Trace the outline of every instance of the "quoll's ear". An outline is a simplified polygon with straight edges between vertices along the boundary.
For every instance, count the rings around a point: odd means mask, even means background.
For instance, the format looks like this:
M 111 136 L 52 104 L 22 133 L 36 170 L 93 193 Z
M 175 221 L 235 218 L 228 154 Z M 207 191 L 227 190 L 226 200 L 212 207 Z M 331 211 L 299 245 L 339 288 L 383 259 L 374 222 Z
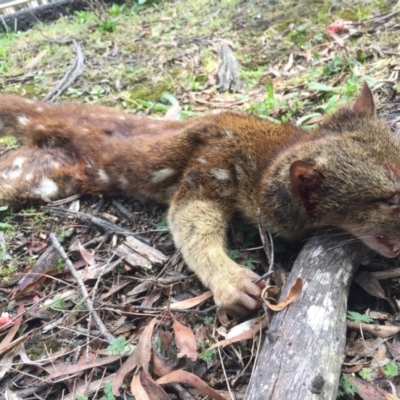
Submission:
M 299 160 L 292 163 L 290 169 L 290 178 L 292 186 L 292 192 L 301 202 L 308 217 L 315 219 L 319 219 L 318 210 L 318 205 L 312 195 L 321 187 L 324 176 L 323 170 L 315 167 L 316 164 L 305 161 Z
M 371 116 L 375 114 L 375 106 L 374 102 L 373 95 L 368 85 L 364 82 L 363 88 L 355 100 L 352 106 L 352 108 L 355 112 Z

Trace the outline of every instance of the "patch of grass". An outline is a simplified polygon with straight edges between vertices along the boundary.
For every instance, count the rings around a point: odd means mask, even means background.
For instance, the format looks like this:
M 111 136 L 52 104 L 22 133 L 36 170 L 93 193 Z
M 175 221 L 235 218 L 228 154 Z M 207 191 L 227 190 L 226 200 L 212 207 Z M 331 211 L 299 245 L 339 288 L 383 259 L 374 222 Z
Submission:
M 66 310 L 66 306 L 65 302 L 60 295 L 55 295 L 52 299 L 50 305 L 49 303 L 49 308 L 55 311 L 64 311 Z
M 211 364 L 213 361 L 216 355 L 217 351 L 216 349 L 206 350 L 206 348 L 210 346 L 210 340 L 208 339 L 203 340 L 205 341 L 200 341 L 199 343 L 201 350 L 202 348 L 202 353 L 199 354 L 199 358 L 208 364 Z
M 348 311 L 347 315 L 350 320 L 357 323 L 363 322 L 364 323 L 372 323 L 373 321 L 374 320 L 370 317 L 366 315 L 358 313 L 359 312 Z
M 340 397 L 349 395 L 352 396 L 357 392 L 357 387 L 351 383 L 350 379 L 348 376 L 342 375 L 339 385 L 338 396 Z
M 388 362 L 382 369 L 382 370 L 387 377 L 395 377 L 399 375 L 399 368 L 397 364 L 393 362 Z

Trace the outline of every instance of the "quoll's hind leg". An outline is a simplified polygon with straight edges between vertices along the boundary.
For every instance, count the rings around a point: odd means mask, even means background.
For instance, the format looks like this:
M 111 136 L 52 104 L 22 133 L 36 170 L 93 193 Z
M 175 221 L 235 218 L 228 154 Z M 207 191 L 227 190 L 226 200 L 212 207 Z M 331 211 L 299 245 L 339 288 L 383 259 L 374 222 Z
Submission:
M 48 118 L 54 107 L 54 106 L 38 101 L 32 100 L 17 96 L 4 94 L 0 96 L 0 136 L 13 136 L 23 142 L 29 140 L 30 133 L 32 129 L 32 125 L 28 130 L 28 125 L 33 121 L 38 120 L 37 125 L 40 125 L 40 120 Z
M 79 176 L 78 165 L 71 165 L 62 153 L 55 150 L 43 149 L 33 147 L 23 146 L 20 149 L 6 153 L 0 160 L 0 204 L 22 204 L 31 201 L 35 202 L 39 201 L 46 202 L 73 194 L 77 192 L 77 181 L 76 177 Z

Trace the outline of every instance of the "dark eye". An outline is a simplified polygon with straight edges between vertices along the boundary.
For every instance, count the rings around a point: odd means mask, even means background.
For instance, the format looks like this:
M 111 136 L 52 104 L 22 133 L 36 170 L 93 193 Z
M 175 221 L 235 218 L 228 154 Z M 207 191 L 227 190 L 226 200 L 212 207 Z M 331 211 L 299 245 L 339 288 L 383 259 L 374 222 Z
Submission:
M 387 198 L 383 198 L 382 197 L 381 202 L 387 205 L 392 207 L 396 207 L 399 206 L 400 200 L 400 196 L 399 194 L 395 194 Z

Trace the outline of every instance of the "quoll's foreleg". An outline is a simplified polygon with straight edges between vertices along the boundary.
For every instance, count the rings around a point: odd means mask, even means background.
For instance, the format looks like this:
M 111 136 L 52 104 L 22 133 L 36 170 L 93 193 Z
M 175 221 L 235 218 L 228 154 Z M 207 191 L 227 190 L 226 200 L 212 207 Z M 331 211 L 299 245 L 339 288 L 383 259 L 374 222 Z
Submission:
M 244 315 L 250 311 L 261 307 L 260 299 L 262 284 L 253 283 L 259 276 L 249 269 L 239 266 L 228 257 L 225 251 L 225 233 L 230 216 L 222 206 L 215 202 L 203 199 L 186 200 L 179 203 L 179 193 L 171 204 L 168 217 L 169 223 L 177 248 L 180 249 L 187 264 L 199 277 L 203 283 L 213 291 L 215 303 L 233 315 Z

